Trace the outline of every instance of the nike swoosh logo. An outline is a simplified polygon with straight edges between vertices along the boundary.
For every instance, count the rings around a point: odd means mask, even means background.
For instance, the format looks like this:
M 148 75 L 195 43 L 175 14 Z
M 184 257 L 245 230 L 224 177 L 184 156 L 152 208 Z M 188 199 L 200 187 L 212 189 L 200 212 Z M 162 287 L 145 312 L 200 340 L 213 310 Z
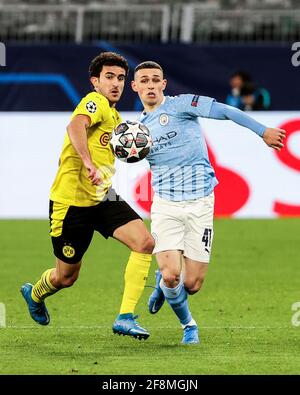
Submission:
M 154 304 L 151 310 L 154 314 L 156 311 L 157 311 L 155 307 L 155 304 Z

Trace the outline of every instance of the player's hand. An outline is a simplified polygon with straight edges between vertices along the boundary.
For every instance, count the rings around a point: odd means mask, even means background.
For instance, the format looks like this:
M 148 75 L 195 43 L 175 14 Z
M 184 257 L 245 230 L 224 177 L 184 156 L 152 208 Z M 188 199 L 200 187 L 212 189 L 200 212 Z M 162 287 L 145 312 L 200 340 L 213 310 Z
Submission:
M 102 182 L 102 180 L 97 169 L 93 164 L 94 163 L 86 163 L 84 164 L 88 172 L 88 177 L 93 185 L 100 185 Z
M 275 149 L 276 150 L 280 151 L 284 146 L 283 141 L 286 136 L 286 131 L 282 129 L 276 128 L 267 128 L 264 133 L 263 135 L 263 139 L 266 144 L 270 147 Z

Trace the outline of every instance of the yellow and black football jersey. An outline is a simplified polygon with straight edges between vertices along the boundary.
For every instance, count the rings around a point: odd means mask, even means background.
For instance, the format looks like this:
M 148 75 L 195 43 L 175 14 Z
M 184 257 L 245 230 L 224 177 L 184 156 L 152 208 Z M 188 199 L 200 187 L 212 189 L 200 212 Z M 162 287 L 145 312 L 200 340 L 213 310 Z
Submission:
M 85 207 L 98 204 L 103 198 L 111 185 L 111 178 L 114 173 L 114 157 L 109 144 L 110 136 L 113 130 L 121 121 L 120 115 L 115 108 L 110 107 L 107 99 L 98 92 L 92 92 L 83 98 L 72 114 L 72 119 L 77 115 L 81 114 L 90 116 L 91 123 L 87 131 L 88 148 L 93 162 L 99 171 L 102 180 L 102 184 L 98 186 L 92 184 L 88 177 L 88 173 L 83 164 L 81 159 L 71 143 L 68 134 L 66 134 L 59 163 L 59 168 L 55 179 L 51 189 L 50 199 L 55 202 L 63 203 L 68 205 Z

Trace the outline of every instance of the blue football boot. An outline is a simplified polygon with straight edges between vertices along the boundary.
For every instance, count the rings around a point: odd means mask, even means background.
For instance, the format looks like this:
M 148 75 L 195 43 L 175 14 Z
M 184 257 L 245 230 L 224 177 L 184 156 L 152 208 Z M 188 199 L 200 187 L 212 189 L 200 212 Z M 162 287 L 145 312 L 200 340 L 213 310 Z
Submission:
M 190 326 L 186 326 L 183 331 L 184 331 L 183 334 L 182 344 L 195 344 L 199 343 L 198 329 L 197 325 L 194 325 Z
M 139 340 L 144 339 L 146 340 L 150 335 L 150 333 L 145 329 L 140 326 L 139 325 L 135 320 L 138 316 L 133 316 L 133 314 L 129 313 L 127 314 L 120 314 L 115 321 L 112 328 L 113 332 L 113 333 L 125 336 L 126 335 L 133 337 Z
M 33 285 L 29 283 L 27 283 L 22 286 L 20 291 L 26 302 L 27 303 L 30 315 L 34 321 L 41 325 L 48 325 L 50 321 L 50 318 L 44 302 L 42 302 L 38 303 L 33 300 L 31 296 L 31 292 L 33 287 Z
M 165 300 L 165 297 L 160 287 L 160 283 L 162 276 L 161 272 L 157 269 L 155 272 L 155 277 L 156 281 L 155 284 L 155 288 L 151 295 L 150 296 L 148 302 L 148 308 L 150 313 L 152 314 L 156 314 L 161 308 Z

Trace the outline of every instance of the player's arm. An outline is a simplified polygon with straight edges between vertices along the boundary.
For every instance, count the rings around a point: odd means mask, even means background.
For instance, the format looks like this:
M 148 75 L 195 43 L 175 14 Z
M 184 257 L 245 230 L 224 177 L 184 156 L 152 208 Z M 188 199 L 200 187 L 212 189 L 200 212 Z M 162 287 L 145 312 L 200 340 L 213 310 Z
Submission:
M 89 116 L 81 114 L 74 117 L 71 121 L 67 127 L 67 131 L 71 142 L 74 148 L 80 157 L 84 165 L 88 172 L 88 177 L 91 181 L 93 185 L 99 185 L 102 181 L 95 166 L 94 165 L 88 148 L 87 135 L 87 129 L 90 125 L 91 121 Z
M 244 112 L 238 109 L 225 104 L 216 102 L 214 101 L 211 106 L 210 112 L 208 118 L 223 120 L 230 120 L 234 122 L 251 130 L 263 138 L 264 142 L 269 146 L 279 151 L 284 145 L 283 142 L 286 133 L 285 130 L 277 128 L 269 128 L 261 124 L 248 115 Z

